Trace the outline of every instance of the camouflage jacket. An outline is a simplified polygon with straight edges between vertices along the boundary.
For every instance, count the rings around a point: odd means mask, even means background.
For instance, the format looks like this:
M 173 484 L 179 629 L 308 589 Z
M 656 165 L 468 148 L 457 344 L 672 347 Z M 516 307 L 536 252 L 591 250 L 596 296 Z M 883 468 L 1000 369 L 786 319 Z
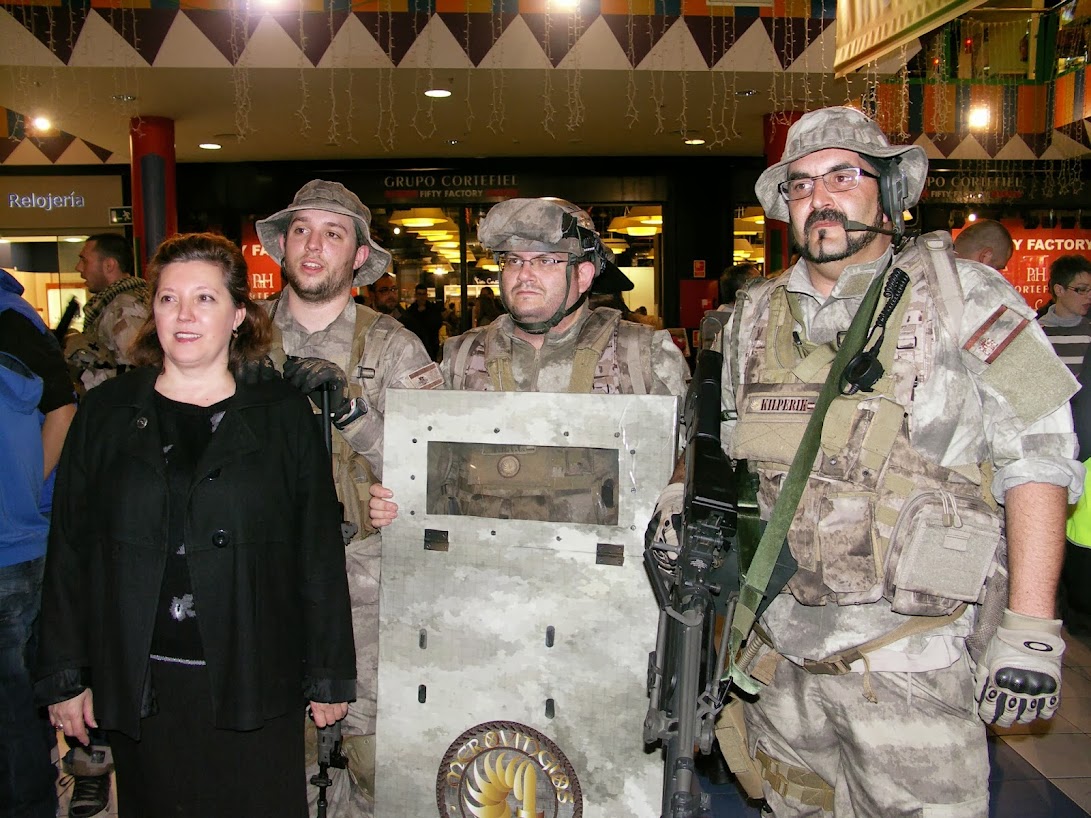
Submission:
M 1024 377 L 1014 377 L 1003 358 L 1003 350 L 1019 347 L 1018 357 L 1040 355 L 1045 362 L 1052 358 L 1049 344 L 1022 297 L 996 271 L 974 262 L 958 260 L 955 267 L 962 294 L 962 310 L 953 335 L 934 307 L 924 311 L 907 310 L 904 326 L 887 329 L 898 334 L 898 349 L 919 345 L 918 369 L 895 394 L 903 405 L 910 446 L 924 459 L 950 469 L 991 471 L 991 495 L 1001 502 L 1007 490 L 1024 483 L 1046 483 L 1067 487 L 1071 500 L 1078 496 L 1082 485 L 1081 465 L 1073 459 L 1073 436 L 1065 382 L 1043 384 L 1039 394 L 1029 394 Z M 797 310 L 794 331 L 802 342 L 825 345 L 847 330 L 873 278 L 887 269 L 890 251 L 877 261 L 846 267 L 828 298 L 816 292 L 803 261 L 776 279 L 750 291 L 740 301 L 726 331 L 723 404 L 729 418 L 735 417 L 736 396 L 731 386 L 741 371 L 741 392 L 745 397 L 750 360 L 764 351 L 755 349 L 755 340 L 769 321 L 771 296 L 780 287 L 794 295 Z M 781 594 L 764 616 L 779 651 L 788 656 L 819 659 L 887 633 L 905 621 L 885 599 L 868 605 L 801 605 L 788 594 Z M 873 670 L 920 670 L 946 666 L 957 659 L 956 640 L 968 634 L 974 622 L 971 614 L 937 632 L 913 638 L 899 649 L 914 658 L 886 663 L 878 655 L 897 652 L 893 646 L 872 656 Z M 821 509 L 809 507 L 806 493 L 797 514 L 813 514 L 812 526 L 820 526 Z M 722 435 L 729 454 L 733 454 L 734 419 L 727 421 Z M 761 514 L 769 515 L 771 498 L 766 497 Z M 786 382 L 785 395 L 795 381 Z
M 93 325 L 85 328 L 84 332 L 73 335 L 65 341 L 65 357 L 76 370 L 84 387 L 88 389 L 117 374 L 118 366 L 129 366 L 133 363 L 128 351 L 149 314 L 148 293 L 146 286 L 141 280 L 141 286 L 136 286 L 112 296 L 107 291 L 96 296 L 110 299 L 100 307 Z
M 466 378 L 467 372 L 455 374 L 454 369 L 465 344 L 474 344 L 463 357 L 468 371 L 484 371 L 484 341 L 491 333 L 511 343 L 511 365 L 517 391 L 566 392 L 568 388 L 577 351 L 581 342 L 581 333 L 591 316 L 591 310 L 583 306 L 577 314 L 577 322 L 562 333 L 549 332 L 540 350 L 513 334 L 514 324 L 510 315 L 503 315 L 486 325 L 446 341 L 441 367 L 449 389 L 466 379 L 466 389 L 489 389 L 480 384 L 480 378 Z M 650 363 L 650 388 L 638 390 L 656 394 L 684 396 L 690 376 L 688 364 L 667 332 L 632 325 L 637 334 L 632 336 L 648 343 Z M 603 354 L 599 369 L 625 369 L 624 363 L 634 359 L 616 340 Z M 617 378 L 596 378 L 595 391 L 610 391 L 607 381 L 617 384 L 617 391 L 632 393 L 631 377 L 626 369 Z

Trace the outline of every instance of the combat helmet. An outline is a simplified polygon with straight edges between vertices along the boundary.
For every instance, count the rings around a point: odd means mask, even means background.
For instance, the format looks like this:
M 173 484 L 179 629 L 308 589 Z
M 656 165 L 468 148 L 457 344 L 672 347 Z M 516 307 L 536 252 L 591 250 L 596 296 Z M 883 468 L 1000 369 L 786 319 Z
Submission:
M 614 259 L 614 253 L 604 245 L 589 214 L 569 201 L 552 197 L 510 199 L 493 207 L 479 224 L 478 239 L 485 248 L 495 255 L 511 252 L 561 252 L 569 254 L 570 261 L 566 268 L 566 293 L 571 291 L 574 266 L 582 261 L 592 261 L 597 278 Z M 518 327 L 531 334 L 545 334 L 583 304 L 587 297 L 587 291 L 569 308 L 565 307 L 567 296 L 553 316 L 544 322 L 521 322 L 512 317 Z

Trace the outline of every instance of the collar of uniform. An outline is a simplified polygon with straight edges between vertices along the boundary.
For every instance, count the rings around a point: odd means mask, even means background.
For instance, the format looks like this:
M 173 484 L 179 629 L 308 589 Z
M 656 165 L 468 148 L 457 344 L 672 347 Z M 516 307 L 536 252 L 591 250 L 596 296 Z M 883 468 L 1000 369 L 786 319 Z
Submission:
M 295 319 L 286 303 L 281 303 L 273 316 L 273 322 L 281 329 L 282 333 L 292 332 L 307 336 L 315 334 L 309 331 Z M 339 322 L 348 322 L 354 325 L 356 314 L 356 302 L 349 296 L 342 312 L 326 327 L 315 332 L 327 330 Z
M 880 258 L 871 261 L 847 266 L 837 280 L 829 298 L 834 299 L 862 299 L 875 276 L 886 269 L 894 250 L 889 247 Z M 821 303 L 827 300 L 813 287 L 805 259 L 800 259 L 790 272 L 787 287 L 789 291 L 809 295 Z

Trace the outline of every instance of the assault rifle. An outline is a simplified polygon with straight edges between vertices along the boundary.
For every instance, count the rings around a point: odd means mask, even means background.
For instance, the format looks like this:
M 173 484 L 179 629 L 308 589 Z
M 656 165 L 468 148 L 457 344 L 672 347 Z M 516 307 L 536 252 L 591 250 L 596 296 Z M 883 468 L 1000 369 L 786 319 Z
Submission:
M 711 798 L 700 790 L 694 767 L 695 746 L 705 755 L 712 750 L 716 717 L 723 707 L 730 683 L 722 682 L 727 640 L 722 639 L 717 650 L 715 631 L 716 611 L 729 613 L 739 592 L 737 565 L 736 547 L 739 501 L 736 479 L 749 479 L 744 462 L 739 464 L 737 475 L 720 442 L 722 354 L 707 347 L 700 352 L 683 411 L 687 430 L 684 501 L 677 554 L 651 541 L 654 532 L 650 529 L 645 551 L 645 563 L 660 610 L 656 648 L 649 658 L 648 682 L 650 703 L 644 726 L 644 743 L 662 742 L 665 758 L 662 812 L 663 818 L 710 818 Z
M 63 349 L 67 334 L 72 323 L 80 309 L 80 305 L 77 299 L 73 296 L 68 303 L 65 310 L 60 319 L 57 326 L 52 332 Z

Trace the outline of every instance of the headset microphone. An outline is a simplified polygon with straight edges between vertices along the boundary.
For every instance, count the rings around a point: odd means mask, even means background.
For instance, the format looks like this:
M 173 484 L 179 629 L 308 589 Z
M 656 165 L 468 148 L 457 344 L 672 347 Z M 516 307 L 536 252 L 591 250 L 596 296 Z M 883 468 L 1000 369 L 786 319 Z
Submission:
M 844 224 L 844 229 L 848 232 L 870 232 L 893 236 L 897 234 L 893 229 L 881 228 L 855 221 L 848 220 Z

